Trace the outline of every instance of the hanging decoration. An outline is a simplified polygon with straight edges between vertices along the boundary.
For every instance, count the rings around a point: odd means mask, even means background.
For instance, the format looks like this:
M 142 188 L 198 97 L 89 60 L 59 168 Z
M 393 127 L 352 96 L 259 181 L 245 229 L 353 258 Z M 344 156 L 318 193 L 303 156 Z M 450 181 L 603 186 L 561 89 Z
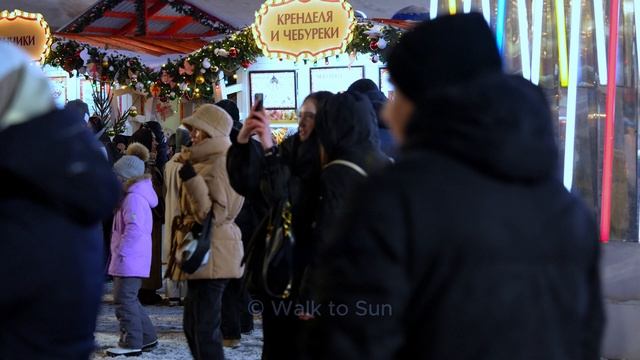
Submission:
M 194 53 L 166 63 L 158 70 L 153 70 L 145 66 L 138 57 L 129 57 L 119 54 L 107 54 L 104 50 L 76 42 L 56 39 L 46 60 L 46 64 L 61 67 L 72 76 L 82 76 L 89 80 L 94 80 L 110 85 L 117 84 L 121 87 L 127 87 L 140 94 L 166 101 L 171 101 L 182 98 L 187 100 L 192 99 L 213 100 L 215 96 L 215 89 L 220 80 L 222 71 L 227 77 L 233 76 L 237 70 L 250 68 L 257 58 L 264 54 L 257 46 L 251 28 L 247 28 L 221 40 L 213 42 Z M 346 47 L 351 61 L 355 61 L 357 54 L 368 54 L 372 62 L 385 62 L 385 49 L 396 43 L 402 34 L 401 30 L 390 27 L 375 26 L 370 23 L 359 23 L 354 28 L 354 40 Z
M 168 0 L 167 4 L 177 12 L 183 15 L 192 17 L 194 20 L 218 33 L 228 33 L 230 29 L 228 25 L 196 7 L 181 0 Z M 78 19 L 68 26 L 62 29 L 63 32 L 72 33 L 79 33 L 95 21 L 103 17 L 105 12 L 110 11 L 124 0 L 102 0 Z M 144 16 L 143 5 L 141 0 L 136 0 L 136 12 L 138 19 L 138 26 L 136 29 L 137 34 L 143 30 L 140 24 L 144 24 L 140 20 L 140 16 Z
M 175 11 L 183 15 L 191 16 L 194 19 L 198 21 L 203 25 L 219 33 L 228 33 L 230 29 L 229 29 L 228 25 L 216 18 L 194 6 L 185 2 L 181 0 L 169 0 L 168 3 Z
M 124 0 L 103 0 L 93 7 L 70 25 L 63 29 L 64 32 L 73 33 L 78 33 L 82 32 L 85 28 L 95 21 L 103 17 L 104 13 L 110 10 L 122 2 Z

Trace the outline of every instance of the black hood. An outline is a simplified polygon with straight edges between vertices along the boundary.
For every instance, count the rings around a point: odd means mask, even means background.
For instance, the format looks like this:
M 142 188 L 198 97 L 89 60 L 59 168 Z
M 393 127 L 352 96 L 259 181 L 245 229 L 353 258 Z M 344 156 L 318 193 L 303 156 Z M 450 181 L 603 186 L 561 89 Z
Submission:
M 551 115 L 548 104 L 541 89 L 520 77 L 497 74 L 475 80 L 470 83 L 444 89 L 426 98 L 422 99 L 407 130 L 406 150 L 425 148 L 431 149 L 459 159 L 486 173 L 496 177 L 518 181 L 536 181 L 546 179 L 557 175 L 558 152 L 554 137 Z
M 382 113 L 384 106 L 388 100 L 386 96 L 379 90 L 377 86 L 372 80 L 368 79 L 360 79 L 353 83 L 348 89 L 348 91 L 357 92 L 366 96 L 371 102 L 377 116 L 377 127 L 385 129 L 388 127 L 384 123 L 382 119 Z
M 371 149 L 376 147 L 377 131 L 374 127 L 376 122 L 376 115 L 371 103 L 365 96 L 355 92 L 347 92 L 336 95 L 329 99 L 316 116 L 315 131 L 330 160 L 343 158 L 346 154 L 365 149 Z
M 377 116 L 377 127 L 380 128 L 386 129 L 387 127 L 383 120 L 382 113 L 383 109 L 385 105 L 388 100 L 386 96 L 382 92 L 378 90 L 374 90 L 363 93 L 371 102 Z

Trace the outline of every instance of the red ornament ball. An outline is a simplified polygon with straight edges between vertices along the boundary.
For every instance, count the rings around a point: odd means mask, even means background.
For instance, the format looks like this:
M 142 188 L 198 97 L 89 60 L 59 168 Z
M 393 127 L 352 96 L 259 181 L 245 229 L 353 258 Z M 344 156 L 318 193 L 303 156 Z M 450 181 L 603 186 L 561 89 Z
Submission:
M 251 65 L 251 61 L 245 59 L 241 62 L 241 66 L 246 69 L 250 67 Z
M 373 51 L 375 51 L 379 49 L 378 42 L 377 40 L 373 40 L 375 41 L 371 41 L 370 45 L 370 49 Z
M 239 54 L 239 50 L 234 47 L 229 49 L 229 56 L 232 58 L 236 58 Z

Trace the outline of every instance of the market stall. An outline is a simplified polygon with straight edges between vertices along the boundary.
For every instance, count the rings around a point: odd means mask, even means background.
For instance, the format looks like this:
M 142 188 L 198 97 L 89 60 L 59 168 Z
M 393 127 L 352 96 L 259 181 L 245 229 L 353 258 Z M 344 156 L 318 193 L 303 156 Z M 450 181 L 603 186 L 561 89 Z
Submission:
M 563 182 L 567 188 L 582 195 L 601 217 L 603 239 L 639 239 L 637 155 L 639 100 L 637 87 L 640 62 L 638 54 L 639 3 L 595 0 L 584 3 L 555 0 L 432 0 L 424 4 L 428 9 L 413 5 L 389 18 L 390 6 L 405 6 L 412 2 L 379 2 L 374 8 L 367 2 L 353 0 L 352 15 L 356 25 L 320 26 L 313 24 L 337 22 L 339 18 L 288 17 L 281 32 L 269 33 L 267 41 L 259 36 L 261 1 L 212 3 L 201 0 L 102 0 L 61 28 L 45 63 L 65 70 L 50 70 L 60 102 L 76 98 L 90 99 L 87 81 L 98 81 L 118 91 L 127 91 L 131 98 L 123 97 L 123 106 L 136 103 L 135 95 L 152 100 L 138 110 L 146 115 L 159 109 L 166 124 L 173 127 L 198 104 L 224 98 L 235 99 L 245 115 L 255 94 L 263 92 L 277 126 L 295 127 L 295 109 L 310 91 L 322 89 L 337 91 L 346 88 L 351 80 L 364 76 L 378 83 L 386 95 L 394 91 L 384 72 L 384 53 L 414 22 L 446 14 L 475 11 L 481 12 L 494 31 L 507 71 L 524 77 L 543 88 L 551 103 L 561 149 Z M 306 53 L 303 46 L 337 37 L 341 43 Z M 325 6 L 322 0 L 286 2 L 289 6 Z M 289 10 L 289 14 L 312 14 L 320 10 Z M 269 42 L 284 41 L 285 48 L 270 47 Z M 373 17 L 367 20 L 362 13 L 371 12 Z M 308 34 L 298 29 L 311 29 L 317 29 Z M 235 25 L 222 20 L 233 17 Z M 345 27 L 351 30 L 345 38 Z M 268 0 L 264 6 L 276 4 Z M 341 6 L 348 2 L 332 2 Z

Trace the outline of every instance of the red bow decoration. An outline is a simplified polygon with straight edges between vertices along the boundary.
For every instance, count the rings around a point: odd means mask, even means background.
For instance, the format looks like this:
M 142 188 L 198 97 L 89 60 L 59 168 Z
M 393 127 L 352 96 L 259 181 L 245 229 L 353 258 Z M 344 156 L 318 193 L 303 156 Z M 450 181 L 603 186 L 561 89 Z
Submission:
M 88 63 L 86 67 L 87 69 L 87 73 L 93 78 L 98 78 L 100 74 L 99 68 L 96 63 L 90 62 L 92 63 Z
M 194 71 L 194 66 L 191 64 L 185 59 L 182 67 L 179 68 L 179 74 L 181 75 L 185 74 L 189 75 L 193 75 Z

